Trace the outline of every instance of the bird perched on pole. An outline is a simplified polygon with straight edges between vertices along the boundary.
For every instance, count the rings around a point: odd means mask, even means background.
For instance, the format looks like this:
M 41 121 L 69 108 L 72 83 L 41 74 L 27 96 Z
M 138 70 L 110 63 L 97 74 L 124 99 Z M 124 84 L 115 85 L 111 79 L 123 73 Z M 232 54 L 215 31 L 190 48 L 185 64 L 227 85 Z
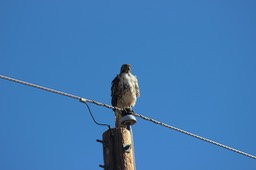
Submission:
M 116 107 L 121 108 L 125 111 L 127 109 L 131 111 L 135 104 L 137 99 L 140 95 L 140 92 L 137 78 L 131 72 L 131 65 L 129 64 L 123 64 L 121 67 L 120 72 L 114 79 L 112 82 L 111 90 L 112 102 L 112 106 Z M 123 113 L 122 112 L 118 110 L 114 110 L 116 119 L 115 125 L 116 127 L 120 127 L 120 117 L 121 119 Z

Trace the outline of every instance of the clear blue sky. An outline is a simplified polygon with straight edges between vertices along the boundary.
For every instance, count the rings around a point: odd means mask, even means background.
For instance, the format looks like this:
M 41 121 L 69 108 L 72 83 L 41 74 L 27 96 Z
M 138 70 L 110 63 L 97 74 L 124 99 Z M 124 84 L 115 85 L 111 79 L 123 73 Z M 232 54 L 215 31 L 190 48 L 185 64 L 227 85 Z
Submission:
M 133 110 L 139 113 L 252 154 L 256 156 L 256 76 L 256 3 L 252 0 L 223 0 L 211 1 L 157 0 L 121 1 L 111 0 L 97 1 L 73 0 L 68 1 L 46 0 L 42 1 L 28 0 L 0 0 L 0 74 L 9 76 L 56 89 L 87 98 L 110 104 L 110 90 L 111 82 L 118 72 L 122 63 L 130 63 L 134 74 L 138 77 L 141 90 L 141 97 Z M 94 125 L 85 106 L 75 100 L 6 81 L 0 79 L 0 170 L 87 170 L 101 169 L 97 166 L 103 163 L 102 146 L 95 142 L 107 128 Z M 137 124 L 133 126 L 137 169 L 140 170 L 153 169 L 202 170 L 256 170 L 256 160 L 232 152 L 137 118 Z M 96 106 L 90 105 L 96 119 L 100 122 L 114 125 L 114 116 L 112 110 Z

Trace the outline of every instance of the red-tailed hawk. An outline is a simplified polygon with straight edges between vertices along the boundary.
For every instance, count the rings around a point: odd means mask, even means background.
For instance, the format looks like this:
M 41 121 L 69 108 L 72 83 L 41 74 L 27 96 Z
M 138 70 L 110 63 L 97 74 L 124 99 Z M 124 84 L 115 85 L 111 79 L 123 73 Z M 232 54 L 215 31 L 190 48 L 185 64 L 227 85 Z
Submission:
M 140 92 L 137 78 L 131 73 L 131 66 L 128 64 L 124 64 L 121 66 L 120 73 L 120 74 L 116 76 L 112 82 L 111 90 L 112 102 L 112 106 L 118 107 L 121 108 L 127 108 L 132 109 L 134 106 L 138 97 L 140 96 Z M 120 121 L 121 116 L 121 112 L 117 110 L 115 110 L 116 122 L 116 127 L 119 127 L 120 125 L 119 121 Z

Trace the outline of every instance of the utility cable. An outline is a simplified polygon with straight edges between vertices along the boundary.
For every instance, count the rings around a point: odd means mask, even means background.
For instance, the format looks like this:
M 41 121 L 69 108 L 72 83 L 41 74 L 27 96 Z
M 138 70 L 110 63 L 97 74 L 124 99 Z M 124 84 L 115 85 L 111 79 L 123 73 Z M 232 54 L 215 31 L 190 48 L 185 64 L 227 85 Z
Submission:
M 94 123 L 100 126 L 106 126 L 110 129 L 111 129 L 110 125 L 106 124 L 103 124 L 96 121 L 94 117 L 88 104 L 86 102 L 85 104 L 87 107 L 91 117 L 93 119 Z
M 0 78 L 10 81 L 21 84 L 32 87 L 40 89 L 46 91 L 53 93 L 59 94 L 60 95 L 64 95 L 64 96 L 76 99 L 78 99 L 79 101 L 80 97 L 70 94 L 56 90 L 49 88 L 34 84 L 30 83 L 20 80 L 5 76 L 1 75 L 0 74 Z
M 201 140 L 215 145 L 234 152 L 251 158 L 256 160 L 256 156 L 252 155 L 247 153 L 233 148 L 228 146 L 214 141 L 200 136 L 189 132 L 170 125 L 164 123 L 148 117 L 142 115 L 134 112 L 132 112 L 133 115 L 145 120 L 156 124 L 162 126 L 179 132 L 190 136 Z M 116 107 L 99 102 L 93 100 L 87 99 L 77 96 L 67 93 L 52 89 L 34 84 L 23 81 L 5 76 L 1 75 L 0 74 L 0 78 L 3 79 L 17 83 L 32 87 L 47 91 L 53 93 L 76 99 L 83 103 L 89 102 L 99 106 L 105 107 L 110 109 L 123 110 L 120 108 Z

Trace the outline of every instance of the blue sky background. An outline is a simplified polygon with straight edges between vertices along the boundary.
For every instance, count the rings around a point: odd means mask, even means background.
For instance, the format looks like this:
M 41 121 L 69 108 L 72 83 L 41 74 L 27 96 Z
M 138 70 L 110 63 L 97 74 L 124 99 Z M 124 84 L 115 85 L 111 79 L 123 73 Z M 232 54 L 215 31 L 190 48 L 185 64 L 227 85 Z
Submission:
M 118 72 L 122 63 L 130 63 L 134 74 L 138 77 L 142 94 L 134 110 L 139 113 L 252 154 L 256 156 L 256 114 L 256 81 L 255 77 L 256 69 L 256 3 L 252 0 L 184 1 L 151 0 L 127 1 L 106 0 L 102 1 L 66 0 L 62 1 L 52 0 L 39 1 L 31 0 L 0 0 L 0 74 L 9 76 L 63 91 L 87 98 L 110 104 L 110 90 L 111 82 Z M 101 169 L 97 166 L 103 163 L 102 146 L 95 142 L 107 129 L 94 124 L 89 115 L 85 105 L 75 100 L 6 81 L 0 79 L 0 170 L 68 170 Z M 137 118 L 137 124 L 133 126 L 137 169 L 216 170 L 256 170 L 256 160 L 232 152 Z M 96 119 L 100 122 L 114 125 L 114 116 L 112 110 L 96 106 L 90 105 Z

